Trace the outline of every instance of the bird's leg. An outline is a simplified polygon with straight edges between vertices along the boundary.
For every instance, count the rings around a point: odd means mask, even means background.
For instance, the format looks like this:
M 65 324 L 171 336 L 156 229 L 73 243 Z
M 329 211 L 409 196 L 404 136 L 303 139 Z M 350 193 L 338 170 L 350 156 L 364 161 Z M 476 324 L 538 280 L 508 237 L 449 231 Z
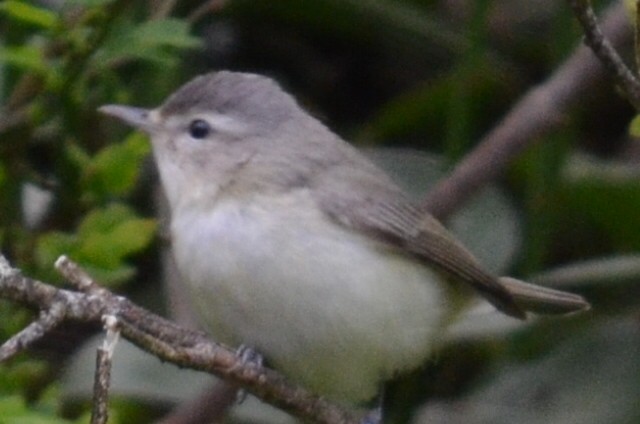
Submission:
M 382 424 L 383 420 L 384 391 L 384 387 L 382 387 L 377 398 L 375 402 L 375 406 L 368 411 L 359 424 Z
M 244 345 L 240 345 L 236 350 L 236 354 L 241 360 L 243 364 L 251 364 L 254 366 L 259 368 L 263 366 L 263 356 L 258 352 L 252 348 L 248 346 Z M 245 400 L 247 396 L 247 392 L 243 389 L 239 389 L 237 393 L 236 399 L 236 403 L 240 404 Z
M 378 405 L 372 409 L 367 412 L 367 413 L 360 422 L 360 424 L 382 424 L 382 405 Z

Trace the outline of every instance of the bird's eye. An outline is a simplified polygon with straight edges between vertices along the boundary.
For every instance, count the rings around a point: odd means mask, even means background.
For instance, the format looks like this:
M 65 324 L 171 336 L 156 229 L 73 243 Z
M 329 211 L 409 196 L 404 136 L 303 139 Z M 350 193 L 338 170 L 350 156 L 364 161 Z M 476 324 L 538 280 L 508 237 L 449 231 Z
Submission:
M 189 126 L 189 133 L 193 138 L 198 139 L 202 139 L 207 137 L 211 131 L 210 125 L 205 121 L 201 119 L 196 119 L 191 122 Z

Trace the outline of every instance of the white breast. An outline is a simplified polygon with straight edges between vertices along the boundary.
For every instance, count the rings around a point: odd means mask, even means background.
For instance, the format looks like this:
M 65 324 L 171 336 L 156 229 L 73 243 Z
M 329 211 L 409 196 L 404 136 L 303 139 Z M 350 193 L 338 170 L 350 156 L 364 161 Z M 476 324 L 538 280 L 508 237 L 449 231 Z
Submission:
M 445 292 L 436 274 L 420 264 L 331 222 L 317 210 L 310 196 L 300 191 L 275 198 L 257 198 L 245 203 L 223 201 L 208 213 L 183 209 L 173 212 L 172 233 L 178 267 L 189 285 L 203 322 L 218 340 L 233 345 L 243 344 L 255 348 L 292 379 L 320 393 L 343 401 L 358 402 L 374 397 L 381 380 L 390 377 L 395 371 L 416 367 L 426 358 L 442 328 L 445 315 Z

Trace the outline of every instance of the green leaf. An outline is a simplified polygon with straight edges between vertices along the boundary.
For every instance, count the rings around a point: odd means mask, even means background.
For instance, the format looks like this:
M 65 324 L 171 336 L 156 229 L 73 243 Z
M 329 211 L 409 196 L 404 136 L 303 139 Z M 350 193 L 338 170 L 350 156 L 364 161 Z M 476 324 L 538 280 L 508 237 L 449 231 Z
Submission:
M 87 263 L 83 263 L 83 267 L 92 277 L 105 286 L 114 287 L 129 280 L 134 277 L 136 273 L 136 269 L 129 265 L 124 264 L 112 269 L 105 268 Z
M 629 125 L 629 134 L 634 137 L 640 137 L 640 115 L 636 115 L 631 121 Z
M 11 363 L 0 365 L 0 393 L 13 393 L 27 386 L 31 383 L 46 376 L 47 372 L 49 371 L 47 363 L 41 360 L 26 358 Z
M 154 220 L 150 219 L 137 218 L 131 210 L 122 205 L 113 205 L 104 209 L 96 210 L 89 214 L 78 229 L 78 236 L 82 242 L 78 251 L 79 256 L 78 260 L 85 259 L 90 263 L 106 269 L 113 270 L 120 266 L 123 259 L 128 255 L 138 252 L 149 244 L 155 232 L 156 224 Z
M 122 196 L 127 194 L 134 186 L 140 172 L 143 160 L 149 152 L 150 148 L 145 136 L 139 133 L 134 133 L 122 143 L 110 145 L 101 150 L 91 161 L 85 169 L 85 188 L 91 196 L 101 199 L 111 196 Z
M 106 40 L 103 46 L 93 57 L 94 66 L 103 68 L 106 63 L 116 62 L 129 59 L 137 59 L 169 65 L 178 59 L 177 55 L 171 50 L 192 48 L 197 47 L 201 41 L 189 34 L 190 28 L 186 22 L 178 19 L 153 20 L 137 25 L 129 23 L 117 23 L 114 29 L 110 32 L 111 36 Z
M 92 210 L 83 220 L 78 229 L 77 233 L 79 237 L 85 237 L 90 236 L 95 233 L 104 233 L 109 231 L 123 221 L 130 219 L 135 216 L 132 210 L 128 207 L 122 204 L 113 204 L 105 208 Z
M 573 214 L 572 221 L 578 223 L 587 220 L 605 232 L 614 243 L 616 248 L 622 251 L 628 251 L 640 249 L 640 221 L 637 217 L 640 209 L 640 170 L 634 165 L 601 160 L 586 155 L 576 154 L 571 159 L 564 170 L 562 198 L 566 205 Z
M 124 281 L 134 276 L 135 270 L 125 262 L 127 257 L 142 250 L 147 247 L 153 238 L 156 228 L 156 222 L 152 219 L 139 218 L 132 210 L 122 204 L 114 204 L 105 208 L 92 210 L 80 224 L 75 234 L 56 232 L 48 233 L 39 238 L 36 249 L 36 256 L 38 264 L 44 269 L 49 268 L 61 254 L 66 254 L 83 265 L 87 270 L 103 284 L 112 284 Z
M 197 47 L 200 43 L 196 37 L 189 35 L 190 28 L 188 22 L 173 18 L 168 19 L 148 21 L 134 28 L 133 34 L 137 43 L 150 47 L 159 46 L 168 46 L 178 48 L 192 48 Z
M 38 240 L 35 251 L 35 255 L 36 263 L 43 269 L 50 269 L 59 256 L 63 254 L 70 254 L 75 251 L 77 244 L 77 240 L 75 235 L 61 232 L 50 232 L 42 235 Z
M 154 233 L 156 224 L 152 219 L 130 218 L 127 219 L 116 223 L 110 228 L 100 231 L 97 227 L 87 231 L 82 238 L 82 244 L 78 252 L 83 258 L 90 259 L 91 263 L 102 266 L 107 269 L 114 269 L 119 266 L 124 257 L 140 250 L 145 247 L 150 241 Z M 106 210 L 103 215 L 108 215 L 110 211 Z
M 4 47 L 0 47 L 0 61 L 17 68 L 33 71 L 42 74 L 46 72 L 46 66 L 40 49 L 33 46 L 26 45 L 24 46 Z
M 65 150 L 66 158 L 75 165 L 79 168 L 83 170 L 91 165 L 92 158 L 90 156 L 82 147 L 75 143 L 67 143 L 65 146 Z
M 0 397 L 0 410 L 2 414 L 0 418 L 0 424 L 69 424 L 73 422 L 55 416 L 54 408 L 46 408 L 44 411 L 31 409 L 21 397 L 14 395 L 12 396 Z
M 57 14 L 49 10 L 35 6 L 29 3 L 22 1 L 6 0 L 0 4 L 0 12 L 1 12 L 18 21 L 19 21 L 46 29 L 52 29 L 56 24 L 58 19 Z

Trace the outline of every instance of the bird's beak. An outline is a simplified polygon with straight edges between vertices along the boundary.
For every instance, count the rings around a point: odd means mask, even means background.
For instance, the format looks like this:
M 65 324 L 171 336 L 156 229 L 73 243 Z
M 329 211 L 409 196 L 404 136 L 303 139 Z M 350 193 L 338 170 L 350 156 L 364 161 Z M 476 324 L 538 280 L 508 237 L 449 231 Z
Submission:
M 100 112 L 118 118 L 137 129 L 144 131 L 151 134 L 159 126 L 152 120 L 152 111 L 148 109 L 119 105 L 104 105 L 97 110 Z

